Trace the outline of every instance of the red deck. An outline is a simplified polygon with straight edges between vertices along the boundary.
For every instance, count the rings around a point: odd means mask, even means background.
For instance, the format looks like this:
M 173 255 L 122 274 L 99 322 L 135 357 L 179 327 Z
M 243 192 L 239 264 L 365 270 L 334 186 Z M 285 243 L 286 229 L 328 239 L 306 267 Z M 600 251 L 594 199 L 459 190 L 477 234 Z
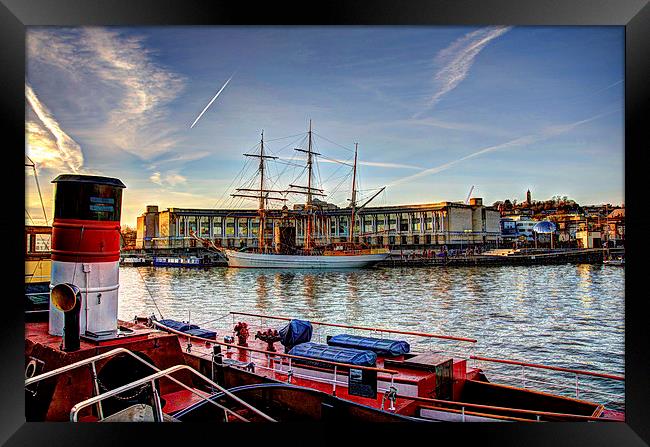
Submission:
M 339 377 L 335 392 L 331 381 L 333 377 L 333 370 L 293 365 L 294 374 L 300 368 L 306 368 L 313 372 L 323 372 L 323 378 L 319 380 L 293 376 L 290 383 L 296 385 L 314 389 L 348 400 L 377 408 L 381 408 L 384 392 L 383 388 L 388 388 L 391 381 L 391 374 L 379 372 L 377 378 L 383 384 L 378 391 L 376 400 L 348 394 L 347 379 L 341 377 L 345 372 L 339 368 L 338 373 Z M 390 365 L 384 365 L 384 357 L 378 355 L 376 367 L 397 371 L 393 379 L 394 384 L 401 389 L 397 394 L 425 397 L 433 397 L 433 388 L 435 384 L 435 373 L 431 370 L 420 369 L 403 365 L 394 366 L 404 358 L 400 357 L 392 358 Z M 264 353 L 253 352 L 243 348 L 230 348 L 222 347 L 222 353 L 226 358 L 249 364 L 252 360 L 257 366 L 254 373 L 268 378 L 288 383 L 288 376 L 286 372 L 275 371 L 271 370 L 273 366 L 277 369 L 288 370 L 288 359 L 277 357 L 270 361 Z M 208 346 L 195 340 L 192 344 L 190 355 L 209 360 L 213 354 L 212 346 Z M 398 398 L 395 409 L 397 414 L 411 415 L 415 409 L 416 402 L 407 398 Z M 248 348 L 265 351 L 267 347 L 266 343 L 256 339 L 248 339 Z M 480 371 L 476 369 L 470 369 L 466 374 L 473 377 Z M 187 338 L 179 336 L 180 342 L 184 349 L 187 345 Z M 281 345 L 276 343 L 279 353 L 284 353 Z M 385 408 L 389 408 L 389 402 L 385 401 Z
M 377 368 L 387 370 L 378 372 L 378 391 L 375 399 L 349 395 L 347 384 L 347 367 L 338 364 L 336 385 L 332 384 L 333 370 L 297 364 L 295 360 L 291 366 L 294 373 L 290 380 L 287 374 L 290 359 L 280 355 L 274 356 L 266 353 L 267 343 L 250 337 L 248 348 L 264 352 L 254 352 L 242 347 L 221 347 L 224 358 L 241 362 L 240 367 L 254 361 L 256 375 L 317 390 L 340 398 L 380 409 L 386 391 L 392 384 L 397 387 L 398 398 L 395 405 L 395 413 L 412 416 L 416 414 L 420 406 L 453 404 L 458 402 L 467 379 L 475 384 L 481 370 L 468 367 L 464 359 L 453 358 L 452 395 L 442 399 L 436 395 L 436 366 L 452 358 L 441 353 L 431 353 L 386 359 L 382 355 L 377 358 Z M 67 353 L 60 350 L 61 337 L 49 335 L 47 322 L 26 323 L 25 332 L 26 344 L 25 353 L 27 362 L 31 358 L 37 358 L 43 365 L 37 374 L 79 361 L 110 350 L 117 345 L 143 354 L 161 370 L 179 364 L 195 364 L 189 359 L 185 362 L 185 354 L 197 359 L 203 359 L 203 365 L 208 366 L 212 358 L 214 343 L 197 340 L 191 341 L 191 350 L 186 354 L 190 337 L 167 333 L 129 322 L 120 322 L 120 326 L 130 329 L 129 335 L 106 342 L 92 342 L 82 339 L 78 351 Z M 52 390 L 50 406 L 44 416 L 45 420 L 69 420 L 69 410 L 74 404 L 93 396 L 92 377 L 88 368 L 80 368 L 61 375 Z M 164 412 L 172 413 L 199 401 L 199 397 L 167 379 L 161 382 L 161 396 L 165 401 Z M 603 414 L 607 419 L 623 420 L 623 413 L 605 410 Z M 80 420 L 96 420 L 90 408 L 80 415 Z M 485 402 L 484 408 L 498 411 L 509 410 L 493 403 Z M 178 374 L 177 378 L 188 385 L 192 383 L 190 375 Z M 101 376 L 101 369 L 109 360 L 97 361 L 97 368 Z M 481 388 L 492 388 L 505 386 L 482 383 Z M 510 387 L 515 394 L 521 399 L 521 392 L 518 388 Z M 391 403 L 385 399 L 384 408 L 388 409 Z M 532 396 L 535 392 L 528 390 L 522 390 Z M 561 398 L 567 401 L 582 402 L 573 399 Z M 397 372 L 391 378 L 390 370 Z M 511 408 L 512 412 L 525 411 Z M 282 350 L 282 346 L 276 342 L 277 347 Z M 549 411 L 548 417 L 555 417 Z
M 381 409 L 383 399 L 385 410 L 391 405 L 383 396 L 391 385 L 396 385 L 398 397 L 395 407 L 395 413 L 416 417 L 420 408 L 444 406 L 438 409 L 461 413 L 461 406 L 467 414 L 490 417 L 491 412 L 497 419 L 534 421 L 541 415 L 548 420 L 598 420 L 604 407 L 594 403 L 532 390 L 486 382 L 480 369 L 468 367 L 466 359 L 455 358 L 440 352 L 429 352 L 421 354 L 390 358 L 378 356 L 376 367 L 388 371 L 378 373 L 378 390 L 376 400 L 348 394 L 346 368 L 338 367 L 336 389 L 334 393 L 332 364 L 328 369 L 302 365 L 294 361 L 291 367 L 294 373 L 290 380 L 291 384 L 314 389 L 348 400 Z M 231 346 L 220 346 L 225 358 L 242 362 L 237 366 L 242 367 L 251 362 L 255 365 L 255 374 L 271 379 L 288 383 L 289 358 L 266 353 L 267 343 L 249 338 L 247 347 Z M 210 361 L 213 353 L 212 343 L 194 340 L 189 355 Z M 447 395 L 441 395 L 436 393 L 443 390 L 436 388 L 436 380 L 444 379 L 444 372 L 437 371 L 443 376 L 436 375 L 436 369 L 444 367 L 451 360 L 451 386 L 447 381 Z M 609 420 L 620 420 L 622 413 L 608 411 L 604 414 Z M 188 338 L 178 335 L 183 347 L 187 346 Z M 500 390 L 507 388 L 500 396 L 493 394 L 496 387 Z M 219 339 L 233 333 L 220 331 Z M 465 385 L 471 382 L 472 386 L 468 396 Z M 390 370 L 395 371 L 392 384 Z M 277 342 L 275 348 L 284 349 Z M 252 349 L 265 352 L 255 352 L 247 349 Z
M 48 322 L 25 323 L 25 360 L 36 359 L 40 366 L 35 375 L 77 362 L 111 350 L 118 346 L 143 354 L 161 370 L 180 364 L 184 364 L 184 356 L 176 336 L 137 324 L 120 321 L 119 325 L 134 331 L 126 336 L 103 342 L 81 340 L 79 350 L 72 352 L 65 352 L 60 349 L 62 338 L 48 334 Z M 33 415 L 49 421 L 68 421 L 72 406 L 94 395 L 92 376 L 89 367 L 81 367 L 44 382 L 35 384 L 39 391 L 38 396 L 42 399 L 49 398 L 50 402 L 43 415 Z M 161 397 L 166 400 L 163 410 L 167 413 L 186 407 L 198 401 L 199 397 L 184 389 L 179 385 L 169 380 L 160 381 Z M 79 419 L 88 421 L 97 419 L 89 407 L 80 414 Z M 192 384 L 191 378 L 186 371 L 181 371 L 173 376 L 187 384 Z M 108 358 L 97 362 L 97 369 L 100 373 L 103 366 L 112 359 Z M 50 384 L 44 383 L 53 380 Z

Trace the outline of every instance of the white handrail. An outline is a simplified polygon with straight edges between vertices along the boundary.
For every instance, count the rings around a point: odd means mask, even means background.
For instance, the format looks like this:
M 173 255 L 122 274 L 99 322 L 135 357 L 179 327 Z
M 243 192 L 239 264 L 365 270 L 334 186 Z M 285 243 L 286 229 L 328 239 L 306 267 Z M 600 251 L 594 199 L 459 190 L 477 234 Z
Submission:
M 120 353 L 127 354 L 156 371 L 161 373 L 160 369 L 134 354 L 133 352 L 124 348 L 116 348 L 105 353 L 52 370 L 25 380 L 25 386 L 32 384 L 91 363 L 94 364 L 96 361 L 111 357 Z M 273 422 L 274 420 L 262 412 L 239 398 L 227 390 L 191 368 L 186 367 L 220 391 L 240 404 L 264 418 Z M 170 376 L 166 377 L 186 389 L 204 399 L 207 399 L 197 391 L 186 385 L 180 381 Z M 208 401 L 229 412 L 237 414 L 208 399 Z M 177 365 L 181 367 L 186 365 Z M 124 386 L 127 386 L 132 384 L 128 384 Z
M 243 404 L 244 406 L 270 422 L 276 422 L 274 419 L 238 398 L 192 368 L 186 365 L 176 365 L 165 370 L 159 371 L 149 376 L 140 379 L 97 396 L 92 397 L 73 406 L 70 412 L 70 421 L 77 422 L 78 414 L 81 409 L 128 390 L 144 384 L 148 382 L 152 382 L 156 379 L 162 377 L 172 378 L 169 374 L 181 370 L 187 370 L 199 377 L 230 397 Z M 192 390 L 190 387 L 184 386 L 188 389 L 214 405 L 229 412 L 243 420 L 246 421 L 243 417 L 222 406 L 210 399 L 200 395 L 196 390 Z

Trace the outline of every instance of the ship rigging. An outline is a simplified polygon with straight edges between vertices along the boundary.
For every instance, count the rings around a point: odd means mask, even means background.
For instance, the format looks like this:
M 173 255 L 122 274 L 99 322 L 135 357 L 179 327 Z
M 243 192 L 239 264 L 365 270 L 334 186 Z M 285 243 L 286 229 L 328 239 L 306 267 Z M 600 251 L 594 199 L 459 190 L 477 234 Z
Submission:
M 278 189 L 274 186 L 280 181 L 280 175 L 271 185 L 267 165 L 268 161 L 286 162 L 279 157 L 267 151 L 262 130 L 258 151 L 254 153 L 243 153 L 244 157 L 258 158 L 256 176 L 243 187 L 236 188 L 234 193 L 229 195 L 234 198 L 255 199 L 258 203 L 257 247 L 245 247 L 239 251 L 215 246 L 211 241 L 199 237 L 194 233 L 190 233 L 193 237 L 203 242 L 205 246 L 218 250 L 228 259 L 229 266 L 239 267 L 294 268 L 345 268 L 370 266 L 389 257 L 389 250 L 385 248 L 372 248 L 366 245 L 355 244 L 354 232 L 355 222 L 360 210 L 386 189 L 381 188 L 358 208 L 357 168 L 358 144 L 355 144 L 354 157 L 352 168 L 352 191 L 349 205 L 351 212 L 347 243 L 319 244 L 315 236 L 318 217 L 322 202 L 318 197 L 328 197 L 323 187 L 317 187 L 314 173 L 317 157 L 323 157 L 329 161 L 349 166 L 349 163 L 324 156 L 314 150 L 312 124 L 310 119 L 306 140 L 306 147 L 294 147 L 295 151 L 305 156 L 305 165 L 300 174 L 306 171 L 306 184 L 300 184 L 297 179 L 288 183 L 285 189 Z M 269 205 L 272 201 L 285 203 L 279 225 L 269 225 Z M 304 245 L 300 247 L 296 246 L 296 231 L 289 221 L 289 214 L 304 225 Z M 289 195 L 297 194 L 306 196 L 304 206 L 295 207 L 291 213 L 286 205 Z M 274 242 L 269 242 L 268 231 L 273 231 L 272 238 Z M 325 222 L 320 220 L 321 233 Z M 289 161 L 289 165 L 300 166 Z M 290 161 L 296 160 L 293 156 Z

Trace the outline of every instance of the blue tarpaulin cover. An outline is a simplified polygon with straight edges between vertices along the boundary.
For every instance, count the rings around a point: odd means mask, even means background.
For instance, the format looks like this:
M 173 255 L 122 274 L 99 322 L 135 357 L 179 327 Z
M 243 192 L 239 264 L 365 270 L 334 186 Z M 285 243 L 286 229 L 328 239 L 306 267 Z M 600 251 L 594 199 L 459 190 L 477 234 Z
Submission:
M 187 334 L 204 338 L 216 340 L 217 335 L 218 334 L 214 331 L 198 328 L 194 328 L 196 329 L 191 329 L 184 331 L 183 332 Z
M 286 326 L 279 330 L 280 340 L 281 344 L 289 350 L 299 344 L 308 342 L 311 340 L 313 328 L 310 322 L 308 321 L 293 319 Z
M 405 341 L 367 337 L 345 334 L 340 334 L 332 337 L 327 340 L 327 344 L 333 346 L 370 350 L 380 355 L 387 356 L 397 356 L 409 353 L 410 349 L 410 345 Z
M 159 321 L 159 323 L 170 328 L 178 331 L 185 332 L 192 329 L 198 329 L 199 326 L 186 323 L 170 319 L 164 319 Z
M 289 352 L 289 354 L 299 356 L 335 362 L 344 363 L 360 366 L 375 366 L 377 356 L 373 351 L 355 349 L 332 346 L 309 342 L 294 346 Z

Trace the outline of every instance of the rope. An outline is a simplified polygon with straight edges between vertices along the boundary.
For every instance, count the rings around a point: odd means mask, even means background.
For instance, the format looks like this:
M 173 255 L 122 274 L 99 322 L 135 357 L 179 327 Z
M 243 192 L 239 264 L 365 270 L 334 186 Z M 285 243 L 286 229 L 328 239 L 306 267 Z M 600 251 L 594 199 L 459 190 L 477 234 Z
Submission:
M 34 221 L 28 211 L 26 207 L 25 210 L 25 211 L 29 219 L 33 225 L 36 225 Z
M 264 141 L 267 142 L 277 141 L 294 137 L 301 136 L 303 136 L 307 133 L 303 132 L 301 133 L 284 137 L 272 139 L 266 140 Z
M 35 164 L 31 159 L 31 158 L 26 155 L 26 158 L 32 163 L 31 166 L 33 170 L 39 197 L 42 208 L 46 223 L 46 225 L 49 225 L 49 223 L 45 210 L 44 204 L 38 179 Z
M 202 326 L 206 324 L 221 320 L 222 320 L 225 318 L 230 316 L 230 314 L 229 313 L 215 319 L 200 323 L 196 323 L 197 325 Z
M 323 136 L 313 131 L 312 132 L 313 134 L 318 136 L 318 137 L 322 138 L 330 143 L 334 144 L 340 147 L 353 153 L 354 151 L 354 150 L 339 144 L 331 140 L 330 140 Z
M 144 284 L 146 289 L 150 296 L 162 320 L 164 317 L 157 304 L 155 299 L 141 273 L 139 268 L 136 268 Z

